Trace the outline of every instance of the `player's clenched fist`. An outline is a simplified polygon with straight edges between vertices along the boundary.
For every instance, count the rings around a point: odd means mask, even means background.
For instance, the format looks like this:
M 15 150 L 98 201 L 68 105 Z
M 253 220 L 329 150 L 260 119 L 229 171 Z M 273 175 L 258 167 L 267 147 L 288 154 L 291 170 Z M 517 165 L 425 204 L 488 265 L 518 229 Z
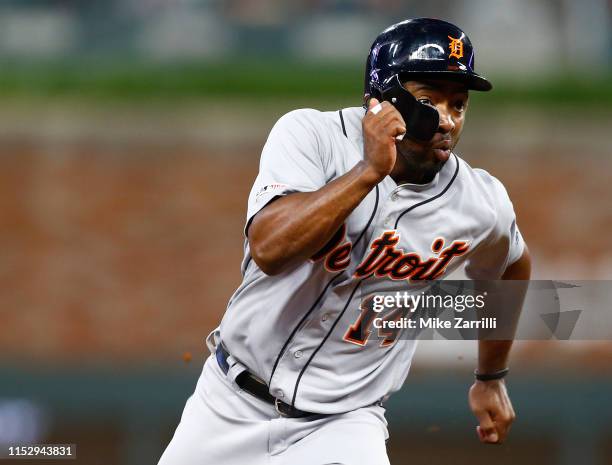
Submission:
M 387 101 L 380 103 L 377 99 L 373 98 L 369 100 L 368 110 L 362 122 L 364 141 L 365 162 L 374 174 L 379 182 L 390 173 L 395 164 L 397 154 L 396 147 L 396 137 L 405 133 L 406 131 L 405 123 L 399 111 Z
M 469 401 L 470 407 L 480 423 L 477 427 L 477 433 L 481 442 L 492 444 L 498 444 L 503 443 L 515 418 L 515 413 L 503 380 L 494 380 L 485 382 L 476 381 L 469 391 Z

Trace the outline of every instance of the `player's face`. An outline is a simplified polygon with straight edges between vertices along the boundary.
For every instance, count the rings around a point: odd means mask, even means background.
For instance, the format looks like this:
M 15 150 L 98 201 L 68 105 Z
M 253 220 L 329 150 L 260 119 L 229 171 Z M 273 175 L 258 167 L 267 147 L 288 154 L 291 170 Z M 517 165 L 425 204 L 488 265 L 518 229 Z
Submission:
M 418 142 L 407 138 L 397 143 L 398 152 L 403 156 L 406 170 L 417 170 L 421 172 L 424 178 L 429 178 L 436 174 L 449 158 L 452 151 L 458 142 L 462 131 L 468 103 L 468 91 L 465 85 L 457 82 L 441 80 L 426 80 L 422 81 L 408 81 L 404 83 L 404 87 L 413 94 L 418 101 L 433 105 L 438 110 L 440 119 L 438 130 L 431 141 L 424 143 Z

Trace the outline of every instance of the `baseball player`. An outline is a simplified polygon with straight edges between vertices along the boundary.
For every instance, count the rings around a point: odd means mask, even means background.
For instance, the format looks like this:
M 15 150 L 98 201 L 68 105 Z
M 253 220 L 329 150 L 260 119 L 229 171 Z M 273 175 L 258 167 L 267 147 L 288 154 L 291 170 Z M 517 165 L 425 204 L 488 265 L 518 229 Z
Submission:
M 384 404 L 389 395 L 400 388 L 407 377 L 416 342 L 393 333 L 382 341 L 375 338 L 359 307 L 363 299 L 390 283 L 407 291 L 446 277 L 461 266 L 470 279 L 530 279 L 530 258 L 516 223 L 512 204 L 501 182 L 485 171 L 471 167 L 454 152 L 463 128 L 470 90 L 489 91 L 492 87 L 488 80 L 474 72 L 474 50 L 466 34 L 456 26 L 440 20 L 421 18 L 398 23 L 381 32 L 371 47 L 366 66 L 364 107 L 325 112 L 301 108 L 282 117 L 272 129 L 261 155 L 260 170 L 248 200 L 242 273 L 243 281 L 230 300 L 221 325 L 206 338 L 210 353 L 194 393 L 188 400 L 174 436 L 160 460 L 161 465 L 242 464 L 389 464 L 384 441 L 388 438 Z M 477 432 L 482 443 L 502 443 L 515 416 L 504 384 L 511 341 L 480 341 L 476 380 L 469 391 L 469 403 L 478 421 Z

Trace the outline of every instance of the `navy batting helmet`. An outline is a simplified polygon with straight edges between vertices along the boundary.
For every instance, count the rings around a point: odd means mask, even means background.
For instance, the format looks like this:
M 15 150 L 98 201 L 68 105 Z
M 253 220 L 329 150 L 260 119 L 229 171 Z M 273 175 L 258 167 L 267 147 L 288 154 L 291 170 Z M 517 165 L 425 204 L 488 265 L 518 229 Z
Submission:
M 488 80 L 474 71 L 474 50 L 470 40 L 464 32 L 455 25 L 442 20 L 426 18 L 416 18 L 407 20 L 391 26 L 383 31 L 372 44 L 366 65 L 364 94 L 374 97 L 394 84 L 394 79 L 397 75 L 402 81 L 427 77 L 431 79 L 449 79 L 464 82 L 470 90 L 490 91 L 493 87 Z

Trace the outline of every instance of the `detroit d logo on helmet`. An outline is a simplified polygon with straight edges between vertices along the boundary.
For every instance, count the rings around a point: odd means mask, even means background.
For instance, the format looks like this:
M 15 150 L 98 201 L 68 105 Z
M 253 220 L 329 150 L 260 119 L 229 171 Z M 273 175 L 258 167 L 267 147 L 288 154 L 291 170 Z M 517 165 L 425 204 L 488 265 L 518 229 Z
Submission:
M 462 38 L 454 38 L 449 35 L 448 38 L 450 39 L 449 46 L 450 51 L 449 58 L 454 57 L 460 60 L 464 56 L 464 52 Z

